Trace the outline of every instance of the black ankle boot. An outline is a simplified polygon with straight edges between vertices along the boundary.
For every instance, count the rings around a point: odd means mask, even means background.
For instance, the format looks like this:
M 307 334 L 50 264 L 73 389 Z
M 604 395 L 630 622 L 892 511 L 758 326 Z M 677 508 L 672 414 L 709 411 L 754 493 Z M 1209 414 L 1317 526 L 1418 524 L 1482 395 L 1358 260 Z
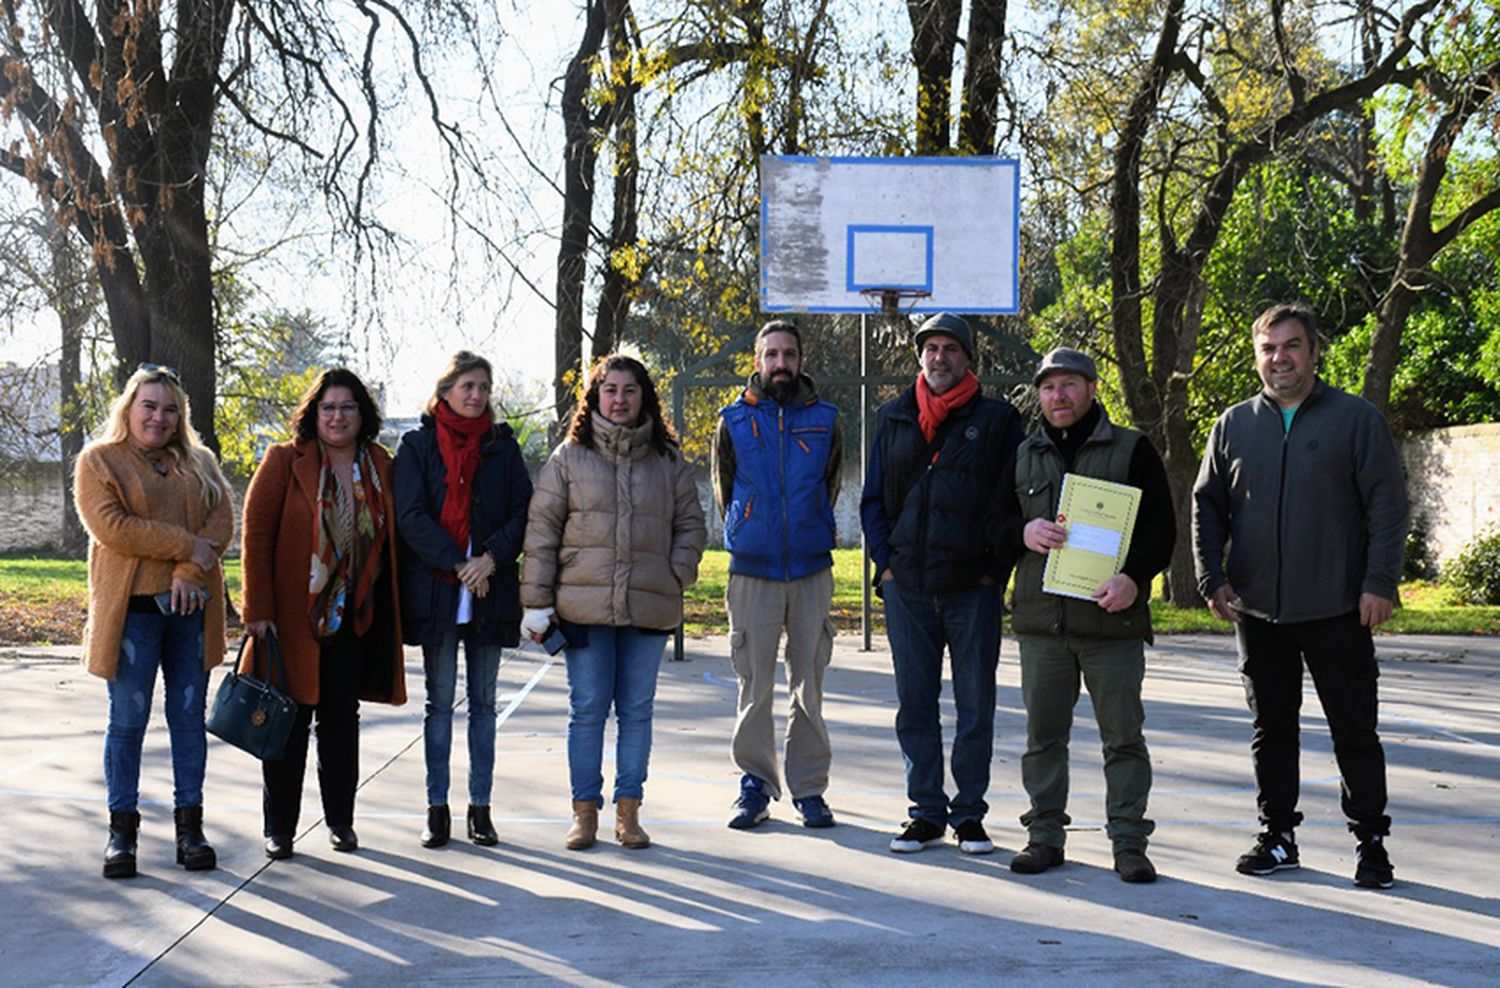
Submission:
M 483 846 L 492 846 L 498 843 L 498 836 L 491 822 L 489 806 L 474 806 L 470 805 L 467 812 L 467 827 L 469 839 L 475 844 Z
M 176 834 L 176 861 L 190 871 L 212 869 L 216 867 L 216 855 L 214 849 L 207 843 L 202 830 L 202 805 L 193 807 L 179 807 L 174 810 Z
M 451 819 L 449 807 L 445 805 L 432 805 L 428 807 L 426 826 L 422 834 L 421 841 L 422 846 L 432 848 L 443 846 L 449 841 L 451 832 Z
M 104 857 L 103 876 L 107 878 L 117 878 L 132 877 L 136 875 L 137 838 L 140 819 L 139 812 L 112 812 L 110 814 L 109 837 Z

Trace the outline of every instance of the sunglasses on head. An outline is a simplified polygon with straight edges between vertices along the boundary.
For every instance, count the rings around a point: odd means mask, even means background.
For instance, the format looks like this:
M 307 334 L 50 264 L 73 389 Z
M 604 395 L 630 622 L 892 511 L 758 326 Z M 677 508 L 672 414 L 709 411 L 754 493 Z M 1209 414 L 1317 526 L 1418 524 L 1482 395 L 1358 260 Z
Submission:
M 180 375 L 176 368 L 169 366 L 146 362 L 138 364 L 138 371 L 162 376 L 168 378 L 174 382 L 180 384 Z

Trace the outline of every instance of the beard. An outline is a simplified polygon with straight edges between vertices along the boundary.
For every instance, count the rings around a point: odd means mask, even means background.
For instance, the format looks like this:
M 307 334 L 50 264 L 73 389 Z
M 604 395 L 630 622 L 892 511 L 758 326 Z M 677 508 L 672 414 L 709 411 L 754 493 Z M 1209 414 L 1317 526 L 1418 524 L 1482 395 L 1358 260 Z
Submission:
M 799 382 L 797 377 L 786 374 L 779 374 L 770 380 L 762 382 L 763 391 L 779 403 L 784 404 L 794 397 L 797 391 Z

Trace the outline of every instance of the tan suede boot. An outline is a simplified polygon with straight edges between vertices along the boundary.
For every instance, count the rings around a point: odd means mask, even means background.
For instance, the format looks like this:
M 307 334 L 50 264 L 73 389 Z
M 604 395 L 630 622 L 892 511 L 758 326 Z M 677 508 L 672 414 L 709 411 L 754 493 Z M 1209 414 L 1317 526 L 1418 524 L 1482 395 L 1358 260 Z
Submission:
M 651 843 L 650 837 L 641 827 L 639 821 L 639 809 L 641 800 L 634 798 L 620 798 L 616 804 L 616 822 L 615 829 L 617 841 L 626 848 L 641 849 L 649 847 Z
M 565 847 L 570 850 L 579 850 L 589 848 L 595 843 L 598 826 L 598 804 L 592 800 L 574 800 L 572 804 L 573 822 L 565 838 Z

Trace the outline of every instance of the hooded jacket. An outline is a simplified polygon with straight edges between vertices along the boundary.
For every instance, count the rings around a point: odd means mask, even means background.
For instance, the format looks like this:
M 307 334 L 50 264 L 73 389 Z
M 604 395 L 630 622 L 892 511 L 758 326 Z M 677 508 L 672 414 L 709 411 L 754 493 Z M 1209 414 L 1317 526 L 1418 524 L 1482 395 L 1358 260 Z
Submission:
M 683 590 L 694 583 L 706 540 L 706 523 L 691 470 L 679 450 L 669 456 L 658 452 L 651 444 L 652 421 L 633 426 L 619 426 L 593 413 L 593 448 L 570 440 L 558 446 L 539 473 L 529 508 L 520 599 L 526 608 L 555 607 L 559 620 L 578 625 L 627 626 L 668 631 L 681 622 Z
M 784 404 L 765 393 L 758 373 L 752 375 L 741 397 L 721 410 L 714 446 L 715 493 L 724 512 L 724 544 L 730 555 L 730 572 L 790 582 L 831 567 L 836 534 L 832 504 L 837 492 L 842 440 L 836 406 L 818 399 L 812 378 L 801 375 L 795 394 Z

